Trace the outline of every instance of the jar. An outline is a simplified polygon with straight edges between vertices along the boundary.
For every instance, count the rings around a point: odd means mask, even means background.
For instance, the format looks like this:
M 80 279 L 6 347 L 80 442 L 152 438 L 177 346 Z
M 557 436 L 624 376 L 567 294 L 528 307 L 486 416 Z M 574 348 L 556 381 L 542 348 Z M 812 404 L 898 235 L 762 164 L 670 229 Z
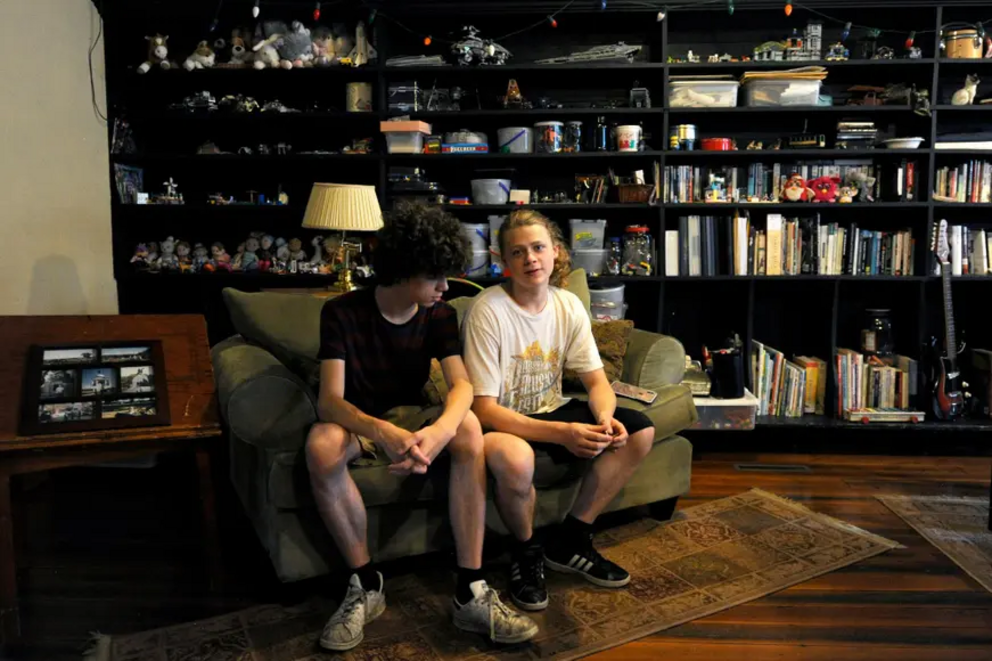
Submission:
M 545 122 L 539 122 L 534 125 L 535 153 L 561 153 L 563 145 L 564 123 L 559 121 L 547 121 Z
M 883 357 L 891 355 L 894 349 L 892 334 L 892 328 L 889 309 L 867 309 L 865 315 L 865 322 L 861 334 L 861 346 L 862 352 L 868 355 Z
M 565 124 L 563 151 L 573 153 L 582 151 L 582 140 L 583 134 L 581 121 L 570 121 Z
M 612 276 L 616 276 L 620 275 L 623 258 L 622 248 L 619 237 L 611 237 L 609 241 L 606 270 L 607 274 Z
M 654 274 L 654 243 L 647 226 L 643 225 L 631 225 L 626 228 L 623 243 L 623 259 L 621 267 L 621 275 L 634 276 L 649 276 Z

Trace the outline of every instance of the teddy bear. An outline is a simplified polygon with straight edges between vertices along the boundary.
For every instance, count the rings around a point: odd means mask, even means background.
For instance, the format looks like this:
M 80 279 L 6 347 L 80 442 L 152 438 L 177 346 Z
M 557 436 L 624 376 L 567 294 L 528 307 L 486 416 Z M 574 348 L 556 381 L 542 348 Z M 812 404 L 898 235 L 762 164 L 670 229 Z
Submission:
M 212 68 L 215 63 L 215 53 L 207 41 L 203 40 L 198 43 L 196 48 L 192 54 L 184 61 L 183 66 L 188 72 L 197 69 Z
M 256 25 L 253 49 L 254 57 L 253 65 L 255 69 L 276 68 L 283 66 L 278 49 L 282 44 L 285 36 L 288 32 L 288 28 L 283 21 L 262 21 Z M 284 68 L 291 68 L 292 64 L 287 61 L 290 66 Z
M 176 241 L 171 235 L 161 242 L 161 256 L 159 260 L 160 268 L 165 271 L 174 271 L 180 268 L 179 260 L 175 253 L 176 249 Z
M 840 177 L 836 176 L 822 176 L 810 181 L 808 185 L 813 192 L 813 203 L 835 203 L 838 193 L 838 187 L 841 181 Z
M 145 39 L 149 42 L 147 60 L 137 67 L 137 73 L 144 74 L 151 70 L 154 67 L 158 67 L 164 70 L 170 70 L 176 65 L 168 59 L 168 51 L 167 42 L 170 36 L 166 35 L 156 34 L 153 36 L 145 36 Z

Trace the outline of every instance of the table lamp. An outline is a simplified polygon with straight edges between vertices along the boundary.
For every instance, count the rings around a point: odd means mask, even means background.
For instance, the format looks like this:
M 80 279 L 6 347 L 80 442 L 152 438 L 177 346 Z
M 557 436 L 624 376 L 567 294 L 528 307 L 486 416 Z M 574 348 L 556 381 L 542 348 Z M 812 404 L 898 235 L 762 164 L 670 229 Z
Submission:
M 347 231 L 376 231 L 383 226 L 382 214 L 374 186 L 324 183 L 314 183 L 308 202 L 302 226 L 309 229 L 340 230 L 342 234 L 339 250 L 343 256 L 343 268 L 338 278 L 337 289 L 347 292 L 355 289 L 350 268 L 350 248 L 345 241 Z

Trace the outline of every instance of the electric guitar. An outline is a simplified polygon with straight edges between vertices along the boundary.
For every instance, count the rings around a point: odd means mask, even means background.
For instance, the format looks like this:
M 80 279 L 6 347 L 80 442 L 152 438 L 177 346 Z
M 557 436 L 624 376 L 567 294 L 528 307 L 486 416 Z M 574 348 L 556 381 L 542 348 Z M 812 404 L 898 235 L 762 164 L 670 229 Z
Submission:
M 933 238 L 932 246 L 940 264 L 943 295 L 945 330 L 943 353 L 941 351 L 939 338 L 933 336 L 930 341 L 931 359 L 929 369 L 931 399 L 930 403 L 932 412 L 937 419 L 948 421 L 961 417 L 965 407 L 965 400 L 962 388 L 961 374 L 957 364 L 958 347 L 956 342 L 950 278 L 951 270 L 949 259 L 950 252 L 947 233 L 947 220 L 941 220 Z

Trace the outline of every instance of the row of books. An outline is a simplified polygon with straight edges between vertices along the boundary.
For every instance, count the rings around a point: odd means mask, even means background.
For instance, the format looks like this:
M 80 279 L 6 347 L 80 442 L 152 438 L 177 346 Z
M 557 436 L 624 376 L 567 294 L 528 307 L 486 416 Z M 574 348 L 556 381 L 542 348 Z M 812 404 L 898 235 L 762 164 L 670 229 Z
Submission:
M 792 174 L 798 174 L 807 182 L 822 176 L 836 176 L 843 182 L 854 181 L 861 182 L 868 192 L 855 196 L 855 202 L 869 202 L 877 200 L 902 201 L 913 201 L 917 199 L 919 170 L 915 161 L 904 159 L 895 163 L 874 164 L 869 160 L 858 159 L 850 161 L 814 162 L 760 163 L 738 166 L 708 166 L 674 165 L 665 167 L 662 202 L 670 203 L 765 201 L 781 201 L 784 184 Z
M 836 409 L 838 417 L 843 417 L 843 411 L 873 408 L 911 409 L 917 395 L 918 373 L 918 361 L 905 356 L 897 355 L 887 359 L 868 357 L 857 351 L 840 347 L 835 355 Z
M 753 227 L 749 215 L 736 215 L 731 217 L 695 216 L 679 217 L 679 230 L 665 230 L 665 275 L 670 276 L 763 275 L 914 275 L 915 242 L 911 230 L 888 232 L 859 229 L 856 223 L 844 228 L 837 223 L 821 224 L 819 217 L 785 219 L 779 214 L 767 214 L 764 230 Z
M 788 417 L 800 417 L 805 414 L 823 414 L 827 377 L 826 362 L 816 357 L 795 356 L 793 360 L 786 359 L 784 353 L 753 339 L 750 358 L 751 366 L 751 382 L 758 405 L 757 415 Z
M 956 202 L 987 203 L 992 202 L 992 164 L 988 161 L 972 160 L 955 167 L 941 167 L 935 173 L 934 199 Z
M 949 258 L 952 276 L 969 275 L 987 275 L 992 273 L 992 266 L 989 262 L 989 255 L 992 251 L 992 230 L 987 230 L 983 228 L 973 228 L 961 225 L 949 225 L 948 230 L 948 240 L 951 250 Z

